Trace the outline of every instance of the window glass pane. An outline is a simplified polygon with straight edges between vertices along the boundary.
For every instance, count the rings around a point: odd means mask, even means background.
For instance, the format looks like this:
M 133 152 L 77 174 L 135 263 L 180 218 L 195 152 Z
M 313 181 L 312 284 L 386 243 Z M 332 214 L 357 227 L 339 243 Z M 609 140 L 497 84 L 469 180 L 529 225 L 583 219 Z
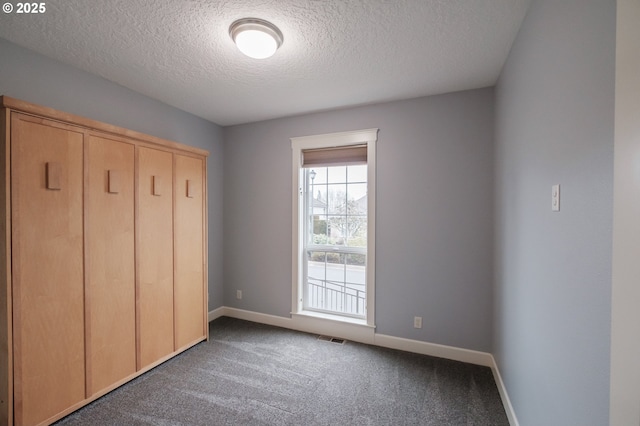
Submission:
M 349 313 L 360 314 L 364 314 L 366 287 L 366 273 L 365 269 L 366 265 L 366 255 L 362 254 L 349 254 L 346 258 L 346 270 L 345 279 L 348 296 L 346 298 L 347 302 L 346 307 Z
M 366 265 L 366 254 L 357 254 L 353 253 L 351 254 L 347 254 L 346 257 L 347 266 L 351 266 L 355 268 L 350 269 L 359 275 L 357 281 L 353 275 L 350 279 L 348 274 L 346 279 L 349 281 L 356 282 L 361 284 L 365 284 L 364 275 L 365 271 L 364 268 Z M 363 267 L 360 269 L 354 267 Z
M 319 309 L 324 305 L 324 289 L 326 286 L 326 276 L 325 259 L 326 253 L 319 251 L 307 251 L 307 270 L 306 303 L 308 307 Z
M 347 166 L 338 166 L 336 167 L 328 167 L 328 183 L 346 183 L 346 174 Z
M 367 165 L 354 165 L 347 167 L 348 181 L 356 183 L 354 182 L 367 183 Z
M 330 184 L 326 186 L 328 195 L 327 197 L 328 205 L 328 214 L 339 214 L 343 215 L 346 214 L 346 198 L 347 184 Z
M 308 270 L 308 274 L 309 278 L 313 277 L 313 279 L 320 280 L 325 280 L 325 267 L 324 267 L 326 256 L 326 252 L 322 251 L 313 251 L 309 250 L 311 251 L 307 251 L 307 258 L 309 267 Z
M 322 215 L 327 214 L 328 210 L 327 199 L 327 189 L 326 185 L 314 185 L 314 188 L 310 188 L 313 192 L 313 196 L 311 201 L 313 209 L 312 212 L 313 215 Z
M 326 291 L 327 295 L 325 299 L 325 309 L 333 310 L 340 312 L 344 312 L 344 295 L 346 287 L 344 278 L 345 276 L 345 254 L 337 253 L 327 253 L 326 280 Z
M 328 244 L 328 221 L 326 215 L 316 215 L 313 219 L 313 231 L 312 244 Z
M 347 214 L 352 215 L 366 215 L 367 209 L 367 187 L 366 183 L 360 183 L 356 184 L 347 184 Z
M 362 216 L 348 216 L 346 220 L 346 228 L 348 231 L 347 241 L 344 243 L 351 247 L 358 247 L 367 248 L 367 218 Z
M 309 182 L 312 184 L 322 184 L 327 183 L 327 167 L 316 167 L 309 170 Z
M 329 244 L 336 245 L 345 245 L 345 235 L 346 225 L 345 216 L 331 215 L 328 218 L 328 238 Z

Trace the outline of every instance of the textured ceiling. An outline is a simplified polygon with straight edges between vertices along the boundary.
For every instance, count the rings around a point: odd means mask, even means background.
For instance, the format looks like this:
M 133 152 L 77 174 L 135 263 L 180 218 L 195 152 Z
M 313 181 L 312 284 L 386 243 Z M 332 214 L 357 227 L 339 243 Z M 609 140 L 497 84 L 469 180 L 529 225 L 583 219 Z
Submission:
M 0 14 L 0 37 L 53 58 L 93 73 L 143 94 L 222 125 L 230 125 L 317 111 L 489 86 L 495 83 L 527 9 L 529 0 L 247 0 L 222 1 L 201 0 L 51 0 L 46 2 L 46 13 L 39 15 Z M 264 61 L 243 57 L 228 35 L 229 24 L 242 17 L 258 17 L 274 23 L 284 33 L 284 43 L 274 56 Z

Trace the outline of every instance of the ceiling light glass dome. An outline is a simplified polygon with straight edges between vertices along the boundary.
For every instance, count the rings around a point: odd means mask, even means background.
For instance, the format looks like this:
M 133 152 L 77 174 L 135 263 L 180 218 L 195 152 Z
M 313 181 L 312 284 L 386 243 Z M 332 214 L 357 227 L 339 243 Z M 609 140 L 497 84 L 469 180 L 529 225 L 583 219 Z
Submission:
M 229 34 L 236 44 L 239 50 L 244 54 L 252 58 L 259 59 L 264 59 L 273 55 L 282 44 L 283 40 L 282 34 L 276 26 L 267 21 L 255 18 L 243 18 L 232 23 L 229 29 Z

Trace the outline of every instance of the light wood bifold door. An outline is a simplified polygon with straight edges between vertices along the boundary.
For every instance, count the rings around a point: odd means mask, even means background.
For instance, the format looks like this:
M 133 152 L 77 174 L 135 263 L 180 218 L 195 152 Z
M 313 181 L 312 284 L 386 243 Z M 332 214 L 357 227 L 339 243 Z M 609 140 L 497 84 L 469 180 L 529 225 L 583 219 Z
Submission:
M 138 281 L 138 369 L 142 368 L 172 353 L 174 349 L 173 248 L 173 153 L 142 147 L 138 147 L 138 197 L 137 226 L 138 238 L 137 253 Z
M 202 319 L 206 317 L 205 307 L 204 290 L 201 284 L 204 279 L 204 235 L 205 237 L 203 212 L 204 202 L 203 180 L 204 164 L 203 159 L 179 155 L 175 155 L 175 211 L 174 226 L 175 240 L 175 344 L 176 350 L 189 345 L 205 336 L 207 323 Z
M 87 287 L 86 291 L 87 381 L 88 394 L 92 395 L 129 376 L 136 372 L 135 305 L 134 206 L 134 170 L 135 146 L 122 140 L 91 135 L 88 142 L 87 241 Z
M 12 197 L 13 315 L 14 408 L 15 424 L 38 424 L 84 399 L 85 395 L 83 238 L 83 154 L 84 134 L 77 129 L 13 112 L 11 121 L 12 157 L 12 170 L 11 191 Z

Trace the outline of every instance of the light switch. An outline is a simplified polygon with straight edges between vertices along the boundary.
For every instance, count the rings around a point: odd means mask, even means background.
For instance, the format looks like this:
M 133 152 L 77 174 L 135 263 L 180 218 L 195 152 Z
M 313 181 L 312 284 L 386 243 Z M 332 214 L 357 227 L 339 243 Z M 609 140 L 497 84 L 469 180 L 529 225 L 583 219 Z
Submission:
M 560 211 L 560 186 L 561 185 L 557 184 L 552 186 L 552 211 L 556 212 Z

